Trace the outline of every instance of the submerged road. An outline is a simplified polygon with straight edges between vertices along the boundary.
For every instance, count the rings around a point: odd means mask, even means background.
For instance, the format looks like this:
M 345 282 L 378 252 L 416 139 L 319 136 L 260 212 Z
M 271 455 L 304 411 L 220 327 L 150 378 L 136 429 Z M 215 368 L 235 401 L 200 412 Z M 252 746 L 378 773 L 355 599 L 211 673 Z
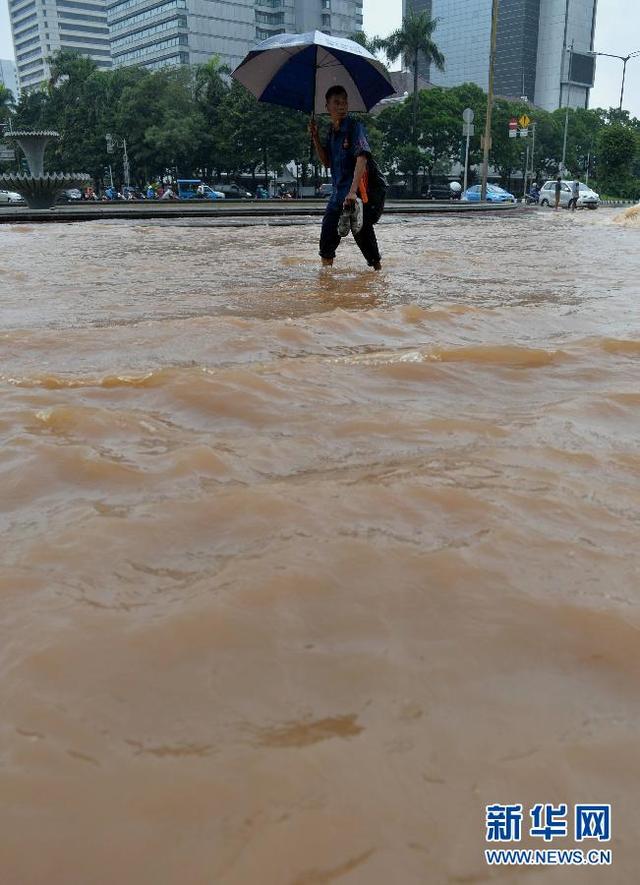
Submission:
M 350 235 L 331 270 L 318 266 L 318 218 L 107 220 L 84 224 L 0 224 L 0 677 L 2 688 L 0 790 L 4 804 L 0 864 L 5 885 L 508 885 L 628 885 L 638 880 L 637 822 L 640 655 L 639 509 L 640 213 L 522 211 L 507 214 L 387 216 L 382 226 L 383 271 L 371 272 Z M 583 850 L 611 846 L 613 865 L 491 869 L 485 861 L 486 806 L 497 801 L 521 803 L 524 822 L 539 802 L 566 803 L 565 822 L 572 833 L 577 802 L 612 804 L 611 842 L 584 841 Z M 522 849 L 548 847 L 523 825 Z M 558 859 L 570 835 L 550 844 Z

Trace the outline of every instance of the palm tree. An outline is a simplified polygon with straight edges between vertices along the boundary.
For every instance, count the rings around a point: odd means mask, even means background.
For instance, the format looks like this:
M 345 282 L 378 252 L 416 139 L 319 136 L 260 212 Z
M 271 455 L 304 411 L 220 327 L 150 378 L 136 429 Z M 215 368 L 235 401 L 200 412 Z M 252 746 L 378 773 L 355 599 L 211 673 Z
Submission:
M 374 55 L 375 55 L 380 47 L 381 38 L 369 38 L 364 31 L 358 31 L 351 34 L 349 39 L 357 43 Z
M 417 149 L 418 70 L 418 63 L 421 55 L 428 64 L 434 64 L 438 70 L 444 71 L 445 58 L 432 38 L 433 33 L 439 20 L 430 18 L 427 12 L 415 13 L 412 5 L 403 21 L 402 27 L 392 33 L 386 38 L 375 40 L 376 48 L 383 49 L 392 64 L 401 56 L 405 58 L 405 64 L 413 69 L 414 83 L 413 98 L 412 145 Z

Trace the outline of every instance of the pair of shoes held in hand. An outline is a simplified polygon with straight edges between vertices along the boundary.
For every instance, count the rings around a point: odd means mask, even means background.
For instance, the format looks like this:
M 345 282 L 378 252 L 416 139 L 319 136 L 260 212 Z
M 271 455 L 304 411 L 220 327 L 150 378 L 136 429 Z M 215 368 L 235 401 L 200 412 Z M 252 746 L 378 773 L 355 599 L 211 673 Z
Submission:
M 350 230 L 355 235 L 361 231 L 363 224 L 363 204 L 361 198 L 356 198 L 356 200 L 348 206 L 344 207 L 338 223 L 338 234 L 341 238 L 347 236 Z

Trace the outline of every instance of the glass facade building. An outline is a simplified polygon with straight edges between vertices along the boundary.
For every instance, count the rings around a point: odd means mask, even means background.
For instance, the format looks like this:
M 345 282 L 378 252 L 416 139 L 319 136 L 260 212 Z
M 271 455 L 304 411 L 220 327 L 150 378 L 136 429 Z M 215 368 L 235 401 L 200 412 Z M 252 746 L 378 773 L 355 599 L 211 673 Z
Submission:
M 169 65 L 204 63 L 214 56 L 233 69 L 257 42 L 283 32 L 303 32 L 317 29 L 341 36 L 347 36 L 362 28 L 362 0 L 154 0 L 111 0 L 108 7 L 108 20 L 114 66 L 138 64 L 153 68 Z
M 540 0 L 501 0 L 497 34 L 497 48 L 495 70 L 495 90 L 496 94 L 513 98 L 526 97 L 534 101 L 537 73 L 537 56 L 540 9 Z
M 0 59 L 0 84 L 12 92 L 14 99 L 18 100 L 19 92 L 17 77 L 17 71 L 16 66 L 13 60 L 5 59 Z
M 597 0 L 500 0 L 495 73 L 495 90 L 497 95 L 512 98 L 526 97 L 529 101 L 550 111 L 567 104 L 576 107 L 588 105 L 590 82 L 584 76 L 579 83 L 568 71 L 572 51 L 582 57 L 587 68 L 592 67 L 590 55 L 593 51 Z M 439 20 L 433 39 L 445 56 L 446 66 L 444 73 L 423 63 L 419 72 L 437 86 L 455 86 L 465 82 L 474 82 L 486 90 L 488 86 L 492 0 L 403 0 L 403 12 L 409 7 Z
M 162 0 L 154 3 L 147 0 L 118 0 L 109 4 L 107 11 L 113 66 L 141 64 L 150 69 L 154 69 L 167 65 L 185 64 L 189 61 L 188 42 L 187 0 Z
M 491 0 L 403 0 L 403 12 L 410 6 L 417 13 L 426 12 L 433 18 L 439 19 L 432 38 L 445 57 L 445 71 L 441 72 L 423 60 L 419 64 L 419 74 L 436 86 L 452 86 L 467 82 L 474 82 L 486 90 L 488 86 L 488 60 L 491 26 Z
M 142 65 L 148 69 L 179 65 L 205 63 L 214 55 L 231 68 L 235 67 L 256 43 L 282 32 L 303 32 L 317 29 L 340 36 L 347 36 L 363 28 L 362 0 L 8 0 L 18 75 L 18 88 L 28 89 L 39 85 L 51 75 L 46 59 L 60 49 L 78 50 L 94 59 L 100 68 L 127 65 Z
M 75 50 L 92 58 L 100 68 L 111 68 L 110 40 L 104 0 L 9 0 L 9 11 L 20 90 L 28 90 L 39 85 L 50 77 L 50 72 L 47 58 L 59 50 Z

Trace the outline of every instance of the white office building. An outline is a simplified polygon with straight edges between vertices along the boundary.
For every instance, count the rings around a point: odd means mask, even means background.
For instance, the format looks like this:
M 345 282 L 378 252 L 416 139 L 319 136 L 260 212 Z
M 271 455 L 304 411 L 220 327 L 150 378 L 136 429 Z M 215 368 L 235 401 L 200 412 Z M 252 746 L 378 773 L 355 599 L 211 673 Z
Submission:
M 512 98 L 525 97 L 536 105 L 551 111 L 568 104 L 573 107 L 587 107 L 595 72 L 595 63 L 593 54 L 597 0 L 501 0 L 498 24 L 495 75 L 495 90 L 497 95 Z M 419 12 L 425 11 L 439 22 L 432 38 L 446 58 L 445 72 L 423 65 L 419 72 L 435 85 L 456 86 L 466 82 L 474 82 L 486 90 L 488 86 L 492 0 L 402 0 L 405 14 L 408 6 Z
M 233 69 L 257 42 L 283 32 L 303 32 L 317 29 L 342 37 L 362 29 L 362 0 L 112 0 L 108 5 L 108 20 L 114 66 L 141 64 L 150 69 L 171 65 L 204 63 L 216 55 L 222 63 Z
M 100 68 L 111 68 L 110 41 L 106 18 L 106 5 L 104 0 L 9 0 L 9 11 L 16 61 L 19 90 L 28 90 L 39 85 L 49 78 L 50 72 L 47 60 L 53 53 L 62 50 L 75 50 L 92 58 Z
M 17 69 L 14 61 L 9 59 L 0 59 L 0 84 L 12 92 L 15 100 L 17 100 L 19 96 L 19 91 L 17 79 Z
M 550 110 L 560 107 L 588 107 L 590 89 L 595 79 L 595 59 L 593 55 L 597 6 L 597 0 L 540 0 L 535 91 L 535 104 Z

